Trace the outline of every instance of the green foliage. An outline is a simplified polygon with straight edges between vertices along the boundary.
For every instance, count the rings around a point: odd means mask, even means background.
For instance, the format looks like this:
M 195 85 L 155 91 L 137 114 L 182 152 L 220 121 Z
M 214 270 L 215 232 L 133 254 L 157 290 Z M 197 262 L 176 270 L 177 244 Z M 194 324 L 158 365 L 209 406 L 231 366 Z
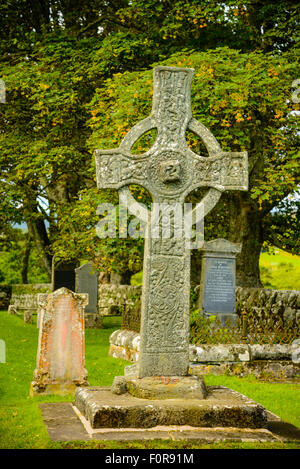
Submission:
M 11 223 L 25 222 L 49 275 L 52 254 L 69 258 L 75 256 L 93 258 L 105 270 L 138 270 L 142 260 L 142 241 L 98 241 L 101 248 L 92 255 L 96 242 L 91 223 L 95 218 L 95 207 L 105 196 L 95 194 L 95 166 L 93 152 L 95 148 L 115 148 L 131 126 L 151 112 L 152 78 L 150 69 L 154 63 L 195 67 L 195 74 L 192 91 L 193 114 L 215 134 L 225 150 L 248 150 L 250 159 L 250 197 L 245 197 L 242 213 L 257 213 L 263 240 L 274 244 L 274 233 L 279 233 L 275 240 L 297 253 L 295 224 L 286 225 L 287 208 L 283 208 L 283 217 L 270 216 L 271 209 L 295 191 L 297 164 L 296 135 L 296 115 L 290 112 L 299 108 L 290 99 L 292 81 L 297 77 L 297 50 L 296 33 L 300 18 L 296 2 L 263 2 L 233 0 L 225 4 L 215 1 L 177 1 L 135 0 L 131 2 L 125 0 L 109 1 L 98 0 L 75 2 L 50 0 L 30 3 L 30 8 L 21 0 L 4 0 L 0 7 L 0 76 L 6 83 L 7 103 L 0 105 L 0 153 L 1 171 L 0 208 L 1 212 L 0 231 L 8 239 L 12 237 Z M 206 220 L 206 238 L 232 235 L 240 225 L 225 193 L 217 209 Z M 204 151 L 195 136 L 187 134 L 189 147 L 197 151 Z M 138 199 L 149 204 L 149 196 L 143 189 L 131 188 Z M 152 142 L 145 135 L 134 149 L 137 153 Z M 80 218 L 86 202 L 90 205 L 90 220 Z M 20 273 L 15 273 L 8 281 L 16 281 Z M 12 265 L 19 271 L 17 260 L 11 259 Z M 116 194 L 110 193 L 110 201 L 116 201 Z M 198 190 L 193 200 L 201 196 Z
M 12 294 L 20 295 L 27 294 L 50 293 L 51 293 L 51 288 L 44 286 L 36 284 L 17 284 L 12 286 Z
M 0 254 L 0 283 L 13 284 L 21 284 L 23 281 L 21 273 L 24 266 L 24 258 L 26 246 L 26 242 L 27 234 L 18 229 L 16 229 L 11 231 L 12 234 L 8 242 L 2 243 Z M 40 257 L 35 246 L 32 246 L 30 252 L 28 263 L 27 279 L 29 283 L 45 283 L 49 282 L 49 278 L 42 265 Z

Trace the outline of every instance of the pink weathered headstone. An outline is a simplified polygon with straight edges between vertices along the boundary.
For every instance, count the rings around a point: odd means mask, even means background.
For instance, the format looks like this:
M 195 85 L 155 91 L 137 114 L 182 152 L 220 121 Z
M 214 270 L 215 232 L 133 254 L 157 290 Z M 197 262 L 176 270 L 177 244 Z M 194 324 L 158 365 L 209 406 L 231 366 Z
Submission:
M 84 309 L 88 302 L 88 295 L 75 293 L 65 288 L 61 288 L 50 294 L 39 295 L 39 314 L 40 326 L 36 368 L 34 372 L 34 379 L 31 383 L 30 394 L 32 396 L 36 394 L 66 394 L 75 392 L 76 386 L 81 386 L 88 385 L 87 374 L 85 367 L 84 317 Z

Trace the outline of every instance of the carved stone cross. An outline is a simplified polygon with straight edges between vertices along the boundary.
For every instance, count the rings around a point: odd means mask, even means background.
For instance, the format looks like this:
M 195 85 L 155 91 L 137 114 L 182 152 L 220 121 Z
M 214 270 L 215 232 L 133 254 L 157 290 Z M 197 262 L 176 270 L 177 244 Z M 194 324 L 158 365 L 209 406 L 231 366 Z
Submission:
M 114 188 L 119 190 L 120 199 L 129 201 L 129 209 L 139 206 L 129 191 L 129 184 L 137 184 L 146 188 L 152 196 L 154 202 L 171 206 L 182 204 L 189 193 L 199 187 L 209 187 L 208 191 L 200 203 L 203 217 L 215 206 L 224 190 L 248 190 L 247 152 L 223 152 L 215 138 L 208 129 L 192 117 L 190 102 L 190 89 L 194 70 L 188 68 L 166 67 L 159 66 L 154 69 L 154 81 L 153 104 L 151 115 L 134 126 L 125 137 L 117 149 L 95 151 L 98 188 Z M 144 252 L 143 285 L 141 321 L 141 333 L 140 356 L 138 364 L 138 377 L 155 376 L 184 376 L 188 375 L 189 359 L 189 307 L 190 285 L 190 254 L 185 236 L 162 237 L 156 238 L 151 237 L 151 216 L 149 211 Z M 157 128 L 157 136 L 154 144 L 149 151 L 141 155 L 130 154 L 133 144 L 145 133 L 153 128 Z M 185 135 L 187 129 L 198 135 L 206 146 L 209 156 L 205 157 L 194 153 L 187 145 Z M 146 211 L 141 205 L 140 212 Z M 197 213 L 197 205 L 193 212 Z

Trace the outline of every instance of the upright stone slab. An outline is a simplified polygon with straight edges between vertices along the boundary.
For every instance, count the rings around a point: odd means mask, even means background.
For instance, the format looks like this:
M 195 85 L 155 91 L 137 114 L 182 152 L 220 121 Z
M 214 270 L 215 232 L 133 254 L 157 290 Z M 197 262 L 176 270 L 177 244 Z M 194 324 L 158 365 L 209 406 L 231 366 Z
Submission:
M 63 260 L 58 260 L 53 256 L 52 267 L 52 291 L 65 287 L 74 292 L 75 292 L 75 269 L 79 266 L 79 262 L 76 260 L 65 261 Z
M 107 150 L 96 150 L 96 164 L 97 186 L 101 188 L 113 188 L 119 190 L 120 199 L 133 214 L 137 206 L 147 222 L 144 256 L 142 304 L 141 309 L 141 346 L 137 372 L 139 378 L 155 376 L 184 376 L 188 375 L 189 359 L 189 306 L 190 284 L 190 257 L 189 242 L 182 233 L 183 225 L 172 226 L 172 235 L 168 238 L 161 235 L 153 238 L 151 228 L 157 213 L 145 213 L 146 209 L 138 204 L 131 195 L 129 189 L 129 184 L 138 184 L 144 187 L 150 192 L 154 203 L 164 204 L 170 210 L 182 207 L 186 197 L 190 192 L 199 187 L 209 187 L 207 193 L 199 205 L 203 209 L 198 212 L 196 206 L 194 222 L 198 221 L 197 214 L 204 216 L 214 207 L 224 190 L 248 190 L 247 152 L 224 152 L 208 129 L 191 117 L 190 90 L 194 69 L 171 67 L 155 67 L 154 72 L 153 103 L 151 116 L 136 124 L 125 137 L 117 149 Z M 157 128 L 157 137 L 151 149 L 142 155 L 131 154 L 131 148 L 139 137 L 153 128 Z M 187 129 L 198 135 L 207 147 L 209 158 L 198 155 L 189 149 L 185 137 Z M 163 231 L 163 216 L 159 221 L 159 232 Z
M 224 239 L 217 239 L 204 243 L 203 250 L 201 280 L 199 298 L 200 302 L 199 306 L 203 313 L 208 313 L 217 314 L 223 323 L 227 319 L 235 320 L 236 288 L 236 256 L 241 250 L 241 245 L 230 242 Z
M 76 293 L 88 293 L 88 303 L 85 309 L 85 313 L 97 313 L 98 311 L 97 303 L 98 299 L 98 273 L 97 271 L 91 262 L 89 262 L 75 269 L 76 283 Z
M 76 279 L 75 286 L 75 291 L 78 293 L 88 293 L 89 302 L 85 308 L 85 328 L 102 328 L 102 317 L 100 314 L 98 307 L 98 272 L 93 264 L 89 262 L 75 269 L 75 275 Z
M 34 372 L 34 379 L 31 384 L 30 392 L 31 396 L 38 394 L 63 394 L 74 393 L 76 387 L 88 385 L 87 378 L 87 373 L 85 368 L 84 317 L 84 308 L 88 302 L 88 294 L 77 294 L 65 288 L 61 288 L 48 295 L 39 295 L 40 319 L 39 339 L 36 368 Z

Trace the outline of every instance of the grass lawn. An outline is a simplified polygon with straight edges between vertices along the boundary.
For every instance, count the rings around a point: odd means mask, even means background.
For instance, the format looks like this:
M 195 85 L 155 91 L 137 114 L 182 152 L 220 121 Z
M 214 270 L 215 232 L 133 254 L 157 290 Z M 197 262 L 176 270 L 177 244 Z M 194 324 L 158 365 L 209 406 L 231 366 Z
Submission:
M 260 257 L 260 273 L 262 282 L 265 288 L 288 290 L 300 290 L 300 256 L 293 255 L 276 248 L 275 248 L 273 253 L 262 253 Z
M 50 396 L 29 398 L 29 389 L 35 366 L 38 336 L 38 330 L 35 324 L 24 324 L 22 318 L 16 316 L 8 315 L 6 311 L 0 311 L 0 338 L 6 342 L 6 363 L 0 363 L 0 448 L 20 449 L 31 448 L 39 449 L 88 448 L 96 448 L 155 449 L 159 448 L 168 449 L 180 448 L 191 449 L 275 448 L 280 449 L 300 448 L 298 443 L 226 443 L 207 444 L 183 441 L 155 440 L 144 442 L 133 441 L 125 442 L 84 441 L 58 442 L 51 442 L 42 420 L 38 405 L 40 402 L 73 401 L 73 395 L 64 397 Z M 254 377 L 242 378 L 226 376 L 210 376 L 205 378 L 208 385 L 221 384 L 236 390 L 261 403 L 269 410 L 280 416 L 284 420 L 300 427 L 300 419 L 299 396 L 300 385 L 288 383 L 267 383 L 258 381 Z M 120 318 L 104 318 L 104 327 L 100 330 L 86 329 L 86 365 L 90 385 L 97 385 L 110 386 L 115 375 L 123 375 L 124 367 L 129 363 L 108 356 L 108 340 L 111 333 L 120 326 Z

